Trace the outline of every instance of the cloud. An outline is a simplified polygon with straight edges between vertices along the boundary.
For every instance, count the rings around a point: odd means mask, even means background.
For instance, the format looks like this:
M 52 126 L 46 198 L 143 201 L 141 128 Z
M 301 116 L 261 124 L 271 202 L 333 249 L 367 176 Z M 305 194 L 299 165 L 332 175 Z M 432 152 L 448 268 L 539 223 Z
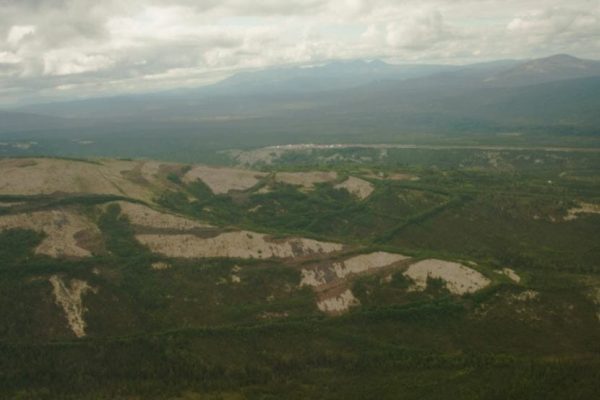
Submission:
M 102 0 L 0 0 L 0 90 L 4 101 L 39 101 L 40 96 L 94 95 L 159 89 L 210 81 L 247 68 L 258 68 L 285 64 L 322 62 L 329 59 L 380 58 L 403 62 L 464 62 L 511 57 L 528 57 L 559 52 L 572 52 L 580 56 L 600 55 L 600 6 L 596 0 L 571 0 L 567 8 L 561 0 L 266 0 Z
M 386 24 L 386 41 L 389 46 L 415 50 L 422 50 L 430 48 L 441 42 L 453 40 L 457 35 L 456 30 L 445 23 L 444 19 L 441 13 L 437 11 L 422 12 L 417 14 L 411 18 Z
M 8 33 L 6 41 L 9 45 L 16 46 L 21 41 L 25 38 L 34 34 L 36 29 L 36 27 L 32 25 L 16 25 L 11 27 Z
M 574 53 L 595 58 L 600 54 L 600 3 L 596 7 L 584 8 L 551 7 L 542 9 L 534 9 L 518 15 L 506 25 L 507 37 L 513 39 L 513 43 L 520 43 L 521 48 L 526 48 L 535 53 Z
M 21 58 L 17 55 L 14 53 L 3 51 L 4 52 L 0 52 L 0 64 L 17 64 L 21 62 Z
M 594 36 L 599 38 L 600 32 L 600 8 L 589 10 L 561 8 L 551 8 L 543 10 L 535 10 L 525 14 L 517 16 L 508 24 L 507 28 L 512 34 L 538 40 L 550 41 L 557 40 L 582 40 Z
M 81 53 L 76 50 L 71 52 L 69 49 L 63 49 L 59 50 L 53 50 L 48 52 L 43 55 L 43 75 L 64 75 L 79 74 L 87 72 L 98 71 L 109 67 L 115 63 L 111 58 L 101 54 L 89 54 Z

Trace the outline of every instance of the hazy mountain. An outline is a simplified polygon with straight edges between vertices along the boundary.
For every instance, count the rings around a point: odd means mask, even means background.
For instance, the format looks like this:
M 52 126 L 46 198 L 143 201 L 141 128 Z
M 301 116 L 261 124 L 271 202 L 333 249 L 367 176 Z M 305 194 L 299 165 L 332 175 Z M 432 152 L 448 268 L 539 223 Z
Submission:
M 94 123 L 95 129 L 110 130 L 114 124 L 126 124 L 129 130 L 142 130 L 159 126 L 168 131 L 179 129 L 191 132 L 240 131 L 251 133 L 269 131 L 288 133 L 301 126 L 305 130 L 347 132 L 363 127 L 366 131 L 422 131 L 451 132 L 546 128 L 555 123 L 563 129 L 582 129 L 595 131 L 600 94 L 598 87 L 600 76 L 600 63 L 564 55 L 557 56 L 523 62 L 507 60 L 458 67 L 423 65 L 399 66 L 377 61 L 335 62 L 319 66 L 282 68 L 242 73 L 211 86 L 144 95 L 126 96 L 28 106 L 20 111 L 72 118 L 69 124 Z M 38 118 L 23 118 L 23 126 L 17 118 L 0 126 L 0 131 L 14 131 L 34 126 L 37 119 L 41 128 L 56 127 L 55 121 L 47 124 Z
M 498 73 L 489 77 L 486 82 L 493 85 L 502 86 L 516 86 L 579 78 L 596 76 L 600 76 L 600 62 L 591 60 L 586 60 L 563 54 L 560 54 L 544 58 L 533 60 L 519 64 L 507 70 Z
M 31 131 L 47 129 L 54 129 L 70 125 L 71 121 L 65 121 L 64 119 L 56 117 L 25 112 L 1 111 L 0 109 L 0 132 L 5 131 Z
M 468 114 L 482 118 L 490 118 L 500 122 L 552 124 L 597 126 L 600 122 L 600 75 L 595 77 L 557 81 L 527 86 L 495 89 L 484 89 L 458 97 L 452 101 L 444 102 L 442 107 L 448 110 L 459 109 L 461 114 Z
M 24 111 L 70 118 L 136 118 L 146 114 L 151 117 L 175 120 L 188 119 L 190 115 L 197 119 L 223 119 L 256 117 L 265 113 L 265 108 L 271 109 L 273 105 L 279 106 L 282 101 L 295 103 L 285 108 L 304 108 L 305 96 L 310 96 L 314 93 L 355 88 L 378 82 L 399 81 L 432 75 L 446 71 L 457 70 L 456 66 L 438 65 L 393 65 L 377 60 L 369 61 L 355 60 L 353 61 L 337 61 L 321 65 L 274 68 L 259 71 L 243 72 L 212 85 L 195 88 L 177 89 L 153 94 L 122 96 L 32 105 L 24 107 Z
M 300 93 L 332 90 L 356 87 L 374 82 L 385 80 L 405 80 L 457 69 L 455 66 L 443 65 L 392 65 L 379 60 L 366 61 L 362 60 L 338 61 L 316 66 L 310 66 L 278 68 L 255 72 L 244 72 L 233 76 L 208 88 L 197 90 L 196 93 L 208 92 L 218 94 L 253 93 L 291 93 L 296 92 Z

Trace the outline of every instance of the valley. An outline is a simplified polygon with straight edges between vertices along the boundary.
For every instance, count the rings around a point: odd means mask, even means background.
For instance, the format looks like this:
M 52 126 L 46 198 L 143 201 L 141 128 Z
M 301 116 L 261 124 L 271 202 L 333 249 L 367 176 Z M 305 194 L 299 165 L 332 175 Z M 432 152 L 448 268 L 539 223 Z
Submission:
M 560 398 L 568 393 L 586 397 L 597 382 L 600 327 L 598 228 L 600 193 L 596 169 L 600 156 L 596 150 L 448 147 L 340 146 L 293 146 L 283 149 L 227 150 L 227 166 L 133 159 L 4 158 L 0 162 L 0 311 L 1 384 L 2 396 L 32 398 L 127 398 L 134 393 L 142 398 L 262 398 L 266 396 L 344 398 L 357 392 L 391 399 L 397 388 L 413 381 L 406 398 L 438 398 L 437 385 L 444 385 L 445 397 L 476 393 L 513 393 L 520 398 Z M 338 388 L 324 393 L 320 389 L 329 383 Z
M 596 0 L 400 0 L 204 0 L 91 1 L 87 0 L 0 0 L 0 400 L 592 400 L 600 394 L 600 59 L 600 2 Z

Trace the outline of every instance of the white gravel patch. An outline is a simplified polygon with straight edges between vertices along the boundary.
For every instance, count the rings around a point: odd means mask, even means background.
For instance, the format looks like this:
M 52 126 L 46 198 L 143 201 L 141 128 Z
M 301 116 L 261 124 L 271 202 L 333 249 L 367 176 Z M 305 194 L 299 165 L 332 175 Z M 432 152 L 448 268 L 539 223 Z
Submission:
M 507 276 L 511 280 L 516 283 L 520 283 L 521 279 L 521 277 L 513 270 L 509 268 L 502 268 L 504 269 L 494 271 L 496 272 L 496 273 Z
M 570 221 L 574 220 L 578 218 L 579 214 L 600 214 L 600 205 L 588 203 L 580 203 L 579 207 L 570 208 L 567 212 L 567 216 L 563 217 L 565 221 Z
M 168 263 L 162 262 L 155 262 L 151 264 L 152 271 L 153 270 L 164 270 L 171 269 L 172 267 L 172 265 Z
M 167 213 L 157 211 L 151 208 L 141 204 L 120 201 L 115 203 L 120 205 L 121 213 L 127 216 L 131 224 L 146 227 L 166 229 L 171 229 L 183 231 L 192 230 L 198 228 L 206 228 L 211 226 L 191 219 Z
M 322 270 L 302 269 L 301 273 L 302 277 L 301 278 L 300 286 L 309 286 L 318 287 L 327 284 L 327 280 L 326 279 L 325 274 Z
M 79 338 L 85 336 L 86 323 L 83 317 L 85 312 L 87 311 L 82 302 L 82 296 L 89 292 L 97 292 L 97 290 L 89 286 L 87 282 L 76 279 L 71 279 L 69 287 L 58 275 L 52 275 L 49 279 L 52 286 L 56 304 L 60 306 L 63 310 L 67 319 L 69 325 L 74 334 Z
M 299 286 L 310 286 L 318 288 L 329 283 L 333 280 L 339 279 L 343 279 L 350 275 L 363 273 L 369 271 L 390 266 L 395 263 L 409 259 L 410 258 L 399 254 L 383 252 L 374 252 L 374 253 L 358 255 L 339 262 L 335 262 L 330 266 L 314 266 L 310 268 L 305 268 L 301 270 L 302 278 Z
M 524 302 L 529 301 L 536 300 L 539 296 L 539 292 L 532 290 L 526 290 L 512 297 L 516 300 Z
M 389 266 L 397 262 L 409 259 L 410 258 L 399 254 L 383 252 L 374 252 L 374 253 L 359 255 L 348 259 L 340 263 L 334 263 L 333 266 L 335 273 L 338 278 L 343 278 L 352 274 L 359 274 L 363 272 Z
M 315 184 L 320 183 L 324 183 L 334 181 L 337 177 L 337 173 L 331 171 L 327 172 L 317 171 L 313 171 L 309 172 L 280 172 L 275 175 L 275 181 L 301 187 L 308 190 L 313 189 Z
M 356 299 L 351 290 L 347 289 L 342 293 L 338 295 L 323 299 L 317 302 L 317 306 L 322 312 L 334 314 L 342 313 L 349 310 L 350 307 L 361 305 L 358 299 Z
M 108 160 L 98 164 L 71 160 L 32 158 L 30 159 L 8 159 L 0 160 L 0 193 L 29 195 L 44 194 L 104 194 L 125 196 L 151 202 L 154 196 L 152 185 L 135 182 L 127 178 L 127 174 L 141 166 L 141 162 L 131 161 Z
M 261 178 L 265 177 L 267 174 L 255 171 L 239 169 L 210 167 L 206 166 L 195 166 L 183 176 L 184 183 L 191 183 L 200 180 L 208 186 L 214 194 L 225 194 L 233 190 L 243 191 L 251 188 L 257 184 Z
M 76 237 L 79 233 L 85 232 L 90 236 L 99 238 L 101 234 L 96 225 L 81 215 L 70 211 L 53 210 L 51 211 L 39 211 L 28 213 L 0 216 L 0 231 L 18 228 L 32 230 L 38 232 L 42 232 L 47 235 L 35 250 L 35 254 L 42 254 L 57 258 L 62 257 L 90 257 L 92 252 L 79 246 Z
M 482 289 L 489 285 L 491 281 L 483 275 L 477 271 L 458 263 L 434 259 L 428 259 L 416 263 L 410 266 L 404 273 L 405 276 L 411 279 L 414 283 L 412 290 L 421 291 L 426 288 L 428 277 L 442 279 L 445 283 L 446 287 L 451 293 L 461 295 L 468 293 L 472 293 Z
M 189 234 L 142 234 L 136 235 L 137 240 L 147 246 L 154 252 L 170 257 L 197 258 L 212 258 L 216 257 L 249 259 L 286 258 L 291 258 L 314 254 L 323 254 L 343 250 L 343 245 L 335 243 L 325 242 L 302 238 L 290 238 L 282 240 L 271 240 L 267 235 L 248 231 L 224 232 L 212 238 L 205 238 Z
M 595 287 L 589 294 L 590 298 L 596 307 L 596 316 L 598 321 L 600 322 L 600 287 Z
M 334 188 L 347 190 L 351 194 L 363 200 L 370 196 L 374 190 L 374 186 L 369 182 L 365 180 L 351 176 L 343 182 L 339 184 L 334 186 Z

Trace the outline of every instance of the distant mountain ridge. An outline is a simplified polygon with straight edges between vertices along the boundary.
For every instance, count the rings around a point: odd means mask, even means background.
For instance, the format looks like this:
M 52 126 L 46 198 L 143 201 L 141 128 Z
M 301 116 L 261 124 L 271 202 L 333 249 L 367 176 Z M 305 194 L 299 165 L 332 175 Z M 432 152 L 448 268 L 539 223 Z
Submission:
M 69 122 L 59 117 L 45 115 L 41 115 L 27 112 L 15 111 L 4 111 L 0 110 L 0 133 L 4 130 L 22 131 L 37 130 L 43 128 L 59 128 L 65 126 L 69 126 Z
M 332 131 L 340 132 L 356 130 L 358 126 L 364 126 L 365 131 L 482 132 L 521 129 L 543 130 L 555 125 L 563 132 L 582 131 L 598 134 L 600 62 L 581 59 L 567 55 L 554 56 L 524 61 L 507 60 L 462 66 L 428 65 L 393 65 L 377 60 L 338 61 L 315 66 L 282 67 L 238 74 L 213 85 L 199 88 L 182 89 L 148 95 L 123 96 L 27 106 L 14 111 L 72 119 L 65 125 L 63 119 L 58 126 L 92 126 L 101 130 L 128 129 L 144 130 L 148 126 L 180 127 L 191 132 L 242 130 L 251 134 L 267 129 L 289 133 L 292 126 L 301 132 L 302 128 L 325 132 Z M 5 113 L 0 116 L 0 132 L 11 132 L 56 126 L 56 121 L 48 123 L 41 118 Z
M 454 70 L 459 67 L 448 65 L 433 65 L 429 64 L 401 65 L 388 64 L 380 60 L 352 60 L 348 61 L 333 61 L 325 64 L 288 67 L 276 67 L 263 70 L 238 73 L 215 84 L 206 87 L 178 90 L 181 95 L 198 95 L 209 94 L 216 95 L 273 93 L 305 93 L 352 88 L 384 80 L 403 80 L 417 78 L 437 73 Z
M 562 80 L 600 76 L 600 61 L 580 59 L 566 54 L 560 54 L 544 58 L 533 60 L 522 63 L 488 78 L 487 82 L 497 85 L 508 86 L 518 86 Z

